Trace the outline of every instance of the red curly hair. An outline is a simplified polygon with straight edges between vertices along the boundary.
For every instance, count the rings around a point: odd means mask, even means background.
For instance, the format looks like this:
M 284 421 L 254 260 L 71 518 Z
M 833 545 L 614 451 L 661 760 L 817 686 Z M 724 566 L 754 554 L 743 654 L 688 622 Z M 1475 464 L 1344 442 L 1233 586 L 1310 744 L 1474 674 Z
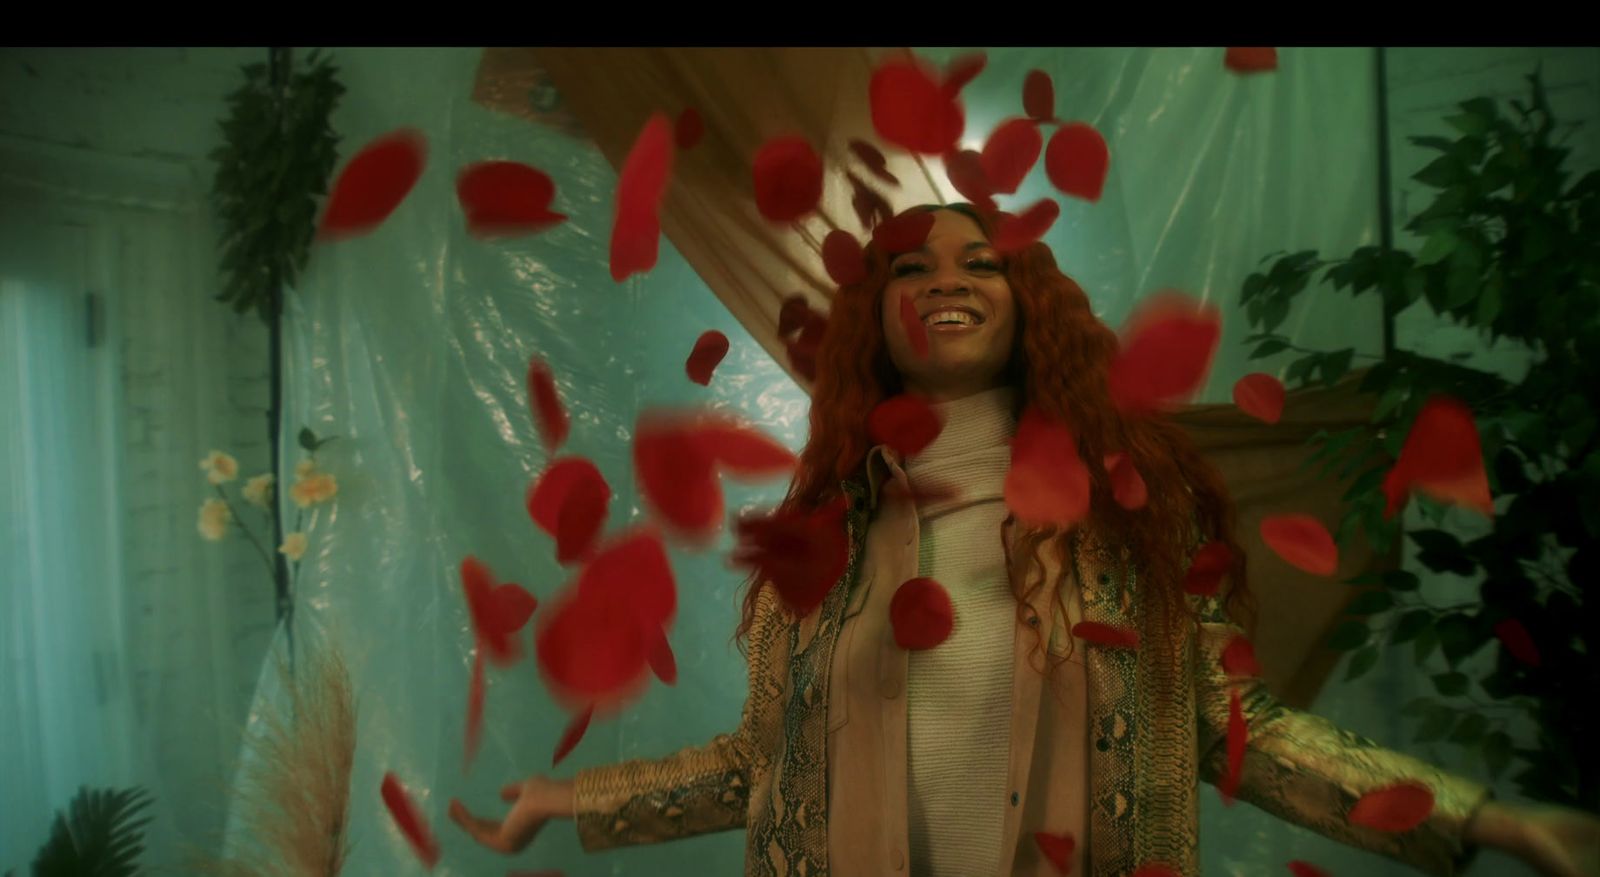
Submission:
M 1092 480 L 1090 515 L 1106 544 L 1126 548 L 1138 571 L 1135 597 L 1143 607 L 1157 609 L 1155 631 L 1179 632 L 1168 621 L 1197 615 L 1182 589 L 1190 557 L 1200 540 L 1226 543 L 1234 555 L 1224 603 L 1231 616 L 1251 626 L 1254 606 L 1246 582 L 1244 552 L 1234 538 L 1235 512 L 1221 476 L 1179 427 L 1161 418 L 1122 418 L 1110 399 L 1106 376 L 1119 344 L 1116 334 L 1094 315 L 1085 291 L 1059 270 L 1049 247 L 1037 242 L 1005 259 L 1004 273 L 1019 311 L 1018 343 L 1006 371 L 1006 381 L 1018 388 L 1016 416 L 1029 405 L 1072 428 Z M 882 324 L 880 298 L 890 278 L 891 254 L 867 245 L 868 277 L 836 291 L 818 355 L 810 412 L 810 433 L 782 508 L 811 509 L 839 498 L 841 480 L 863 477 L 867 453 L 873 445 L 867 429 L 868 416 L 878 403 L 903 391 L 900 375 L 890 360 Z M 1043 582 L 1040 552 L 1050 543 L 1060 559 L 1071 558 L 1075 541 L 1070 530 L 1023 528 L 1008 555 L 1009 579 L 1021 619 L 1027 614 L 1024 597 Z M 1102 457 L 1117 450 L 1128 453 L 1148 488 L 1148 504 L 1134 512 L 1116 505 Z M 915 207 L 906 212 L 953 210 L 971 218 L 992 239 L 991 221 L 969 204 Z M 745 594 L 737 638 L 742 640 L 752 624 L 759 585 L 753 578 Z

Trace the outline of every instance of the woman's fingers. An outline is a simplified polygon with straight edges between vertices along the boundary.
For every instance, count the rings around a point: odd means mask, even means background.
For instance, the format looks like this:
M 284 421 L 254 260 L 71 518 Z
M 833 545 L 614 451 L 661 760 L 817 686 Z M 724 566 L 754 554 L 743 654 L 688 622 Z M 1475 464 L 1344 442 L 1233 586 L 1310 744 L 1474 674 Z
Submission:
M 452 799 L 449 811 L 450 818 L 480 844 L 500 852 L 509 852 L 509 846 L 503 838 L 501 831 L 502 823 L 477 817 L 470 813 L 459 800 Z
M 505 785 L 502 789 L 500 795 L 503 800 L 509 802 L 515 802 L 520 796 L 524 783 L 520 782 L 516 782 Z

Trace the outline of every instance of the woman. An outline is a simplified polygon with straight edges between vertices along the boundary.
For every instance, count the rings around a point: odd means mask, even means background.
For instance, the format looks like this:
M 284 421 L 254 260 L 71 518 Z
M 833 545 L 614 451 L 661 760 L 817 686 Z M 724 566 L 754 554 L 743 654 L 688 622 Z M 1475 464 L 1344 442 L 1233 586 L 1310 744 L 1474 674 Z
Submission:
M 740 632 L 748 637 L 750 691 L 737 731 L 670 756 L 581 771 L 572 782 L 534 777 L 503 790 L 513 809 L 503 821 L 479 819 L 452 801 L 451 816 L 481 843 L 508 853 L 524 848 L 550 818 L 573 818 L 588 851 L 745 827 L 747 874 L 872 875 L 1058 875 L 1035 832 L 1057 836 L 1050 852 L 1073 874 L 1119 877 L 1158 863 L 1186 876 L 1198 873 L 1198 781 L 1218 782 L 1226 770 L 1230 688 L 1239 689 L 1249 740 L 1237 795 L 1283 818 L 1436 874 L 1458 874 L 1480 846 L 1500 846 L 1561 877 L 1600 874 L 1600 819 L 1558 808 L 1524 809 L 1492 801 L 1490 791 L 1277 704 L 1257 678 L 1226 675 L 1220 657 L 1251 604 L 1222 480 L 1176 428 L 1159 420 L 1120 419 L 1105 389 L 1116 340 L 1041 243 L 1002 259 L 979 212 L 962 205 L 937 209 L 923 248 L 900 254 L 868 248 L 869 278 L 838 291 L 820 352 L 808 440 L 785 506 L 804 509 L 847 498 L 851 563 L 820 608 L 799 620 L 783 609 L 772 586 L 751 587 Z M 1064 532 L 1028 531 L 1009 517 L 1001 494 L 1017 422 L 1026 407 L 1070 425 L 1094 480 L 1090 524 Z M 937 648 L 909 652 L 896 644 L 887 607 L 901 583 L 920 575 L 941 582 L 954 604 L 955 628 Z M 946 422 L 939 438 L 907 460 L 868 439 L 867 416 L 877 403 L 905 391 L 931 400 Z M 1425 782 L 1436 795 L 1431 817 L 1410 832 L 1384 833 L 1349 824 L 1345 814 L 1361 794 L 1401 781 Z M 1236 557 L 1226 599 L 1188 597 L 1182 589 L 1192 550 L 1202 541 L 1224 541 Z M 1148 504 L 1130 513 L 1113 502 L 1103 456 L 1128 453 L 1148 486 Z M 1070 631 L 1081 620 L 1139 632 L 1137 649 L 1079 641 Z M 906 295 L 927 327 L 928 355 L 918 357 L 898 313 Z

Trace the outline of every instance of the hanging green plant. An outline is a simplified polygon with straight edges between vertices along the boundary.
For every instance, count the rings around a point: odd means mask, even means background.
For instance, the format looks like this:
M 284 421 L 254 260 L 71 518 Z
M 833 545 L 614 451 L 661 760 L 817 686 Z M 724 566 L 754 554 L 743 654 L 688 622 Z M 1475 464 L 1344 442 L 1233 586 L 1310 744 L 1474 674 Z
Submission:
M 331 114 L 345 89 L 336 79 L 337 68 L 315 50 L 308 56 L 305 69 L 293 70 L 287 49 L 278 51 L 274 64 L 244 65 L 245 84 L 229 96 L 230 114 L 221 124 L 226 142 L 210 154 L 217 165 L 211 196 L 221 224 L 223 288 L 215 300 L 230 302 L 239 314 L 253 308 L 268 323 L 281 311 L 281 289 L 294 284 L 308 259 L 321 197 L 325 195 L 337 158 L 338 139 L 331 125 Z
M 152 801 L 148 793 L 138 788 L 118 790 L 82 787 L 71 802 L 67 811 L 57 812 L 48 841 L 40 848 L 32 866 L 34 877 L 76 877 L 80 875 L 105 875 L 109 877 L 130 877 L 139 873 L 138 857 L 143 850 L 143 830 L 150 820 L 140 814 Z

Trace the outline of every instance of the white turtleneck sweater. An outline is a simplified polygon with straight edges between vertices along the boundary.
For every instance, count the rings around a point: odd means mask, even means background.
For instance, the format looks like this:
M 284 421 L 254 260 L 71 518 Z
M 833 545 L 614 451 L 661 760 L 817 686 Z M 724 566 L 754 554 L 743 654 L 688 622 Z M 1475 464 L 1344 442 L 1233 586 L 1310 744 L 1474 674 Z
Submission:
M 1014 388 L 1000 388 L 934 406 L 944 417 L 943 433 L 921 453 L 907 459 L 905 469 L 914 485 L 951 485 L 959 498 L 926 503 L 917 508 L 920 526 L 919 575 L 936 579 L 949 593 L 954 608 L 954 630 L 941 646 L 909 654 L 908 680 L 909 826 L 913 877 L 971 877 L 998 873 L 1006 809 L 1016 605 L 1008 584 L 1000 527 L 1007 515 L 1002 488 L 1010 459 L 1009 442 L 1015 431 Z

